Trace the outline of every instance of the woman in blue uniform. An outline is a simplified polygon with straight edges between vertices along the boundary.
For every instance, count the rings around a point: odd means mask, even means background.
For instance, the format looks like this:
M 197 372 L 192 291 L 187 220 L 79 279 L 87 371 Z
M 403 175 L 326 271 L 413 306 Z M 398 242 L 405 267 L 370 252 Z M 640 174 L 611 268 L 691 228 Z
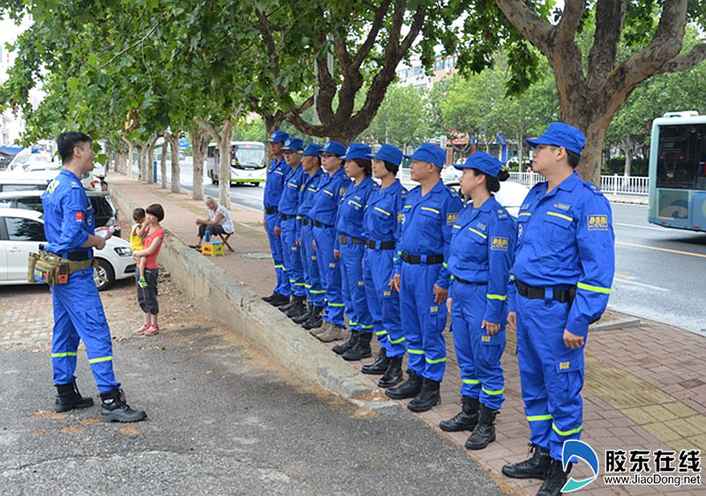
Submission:
M 402 362 L 405 352 L 404 341 L 400 321 L 399 293 L 391 289 L 389 283 L 394 271 L 394 256 L 402 203 L 407 191 L 396 177 L 403 155 L 397 147 L 384 143 L 375 155 L 372 165 L 373 176 L 381 182 L 380 186 L 375 188 L 369 197 L 364 216 L 364 225 L 367 236 L 367 248 L 363 264 L 366 296 L 373 323 L 373 332 L 377 337 L 380 348 L 379 355 L 373 363 L 363 366 L 361 370 L 364 374 L 383 375 L 378 383 L 378 387 L 387 388 L 397 385 L 402 380 Z
M 460 189 L 471 200 L 460 213 L 453 227 L 448 263 L 452 279 L 449 302 L 456 355 L 461 375 L 462 411 L 453 418 L 440 423 L 441 429 L 447 431 L 473 431 L 465 445 L 467 449 L 482 449 L 495 440 L 494 419 L 504 400 L 504 377 L 500 361 L 505 347 L 505 325 L 507 310 L 507 295 L 516 237 L 515 222 L 492 194 L 499 190 L 499 181 L 505 181 L 509 176 L 495 157 L 483 152 L 476 152 L 456 169 L 463 170 Z
M 347 150 L 345 158 L 345 171 L 352 181 L 347 190 L 339 208 L 336 227 L 337 235 L 337 254 L 340 258 L 342 266 L 342 284 L 349 326 L 351 333 L 348 340 L 334 347 L 333 351 L 341 355 L 346 361 L 357 361 L 371 356 L 370 344 L 373 330 L 372 320 L 367 305 L 363 272 L 363 260 L 367 243 L 363 223 L 363 218 L 368 199 L 375 186 L 370 176 L 372 152 L 370 146 L 365 144 L 352 143 Z

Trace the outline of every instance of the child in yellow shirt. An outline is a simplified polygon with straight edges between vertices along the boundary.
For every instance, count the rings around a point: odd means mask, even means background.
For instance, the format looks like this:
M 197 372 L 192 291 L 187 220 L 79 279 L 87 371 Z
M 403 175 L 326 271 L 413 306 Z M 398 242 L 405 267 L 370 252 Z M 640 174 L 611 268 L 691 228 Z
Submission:
M 144 238 L 146 211 L 142 208 L 136 208 L 133 212 L 133 219 L 135 222 L 131 229 L 129 240 L 130 245 L 133 252 L 144 249 L 143 238 Z M 147 282 L 145 278 L 145 269 L 146 257 L 140 257 L 137 263 L 138 267 L 139 275 L 138 285 L 142 288 L 147 287 Z

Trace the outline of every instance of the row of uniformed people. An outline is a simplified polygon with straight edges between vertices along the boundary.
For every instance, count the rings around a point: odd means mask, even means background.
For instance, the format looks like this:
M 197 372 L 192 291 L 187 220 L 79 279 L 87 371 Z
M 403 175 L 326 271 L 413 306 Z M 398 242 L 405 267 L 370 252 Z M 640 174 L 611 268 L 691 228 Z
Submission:
M 344 309 L 352 335 L 333 350 L 352 361 L 370 356 L 370 338 L 377 333 L 382 350 L 376 361 L 363 368 L 363 372 L 384 374 L 379 384 L 392 399 L 414 398 L 407 407 L 416 412 L 426 411 L 440 402 L 439 390 L 447 358 L 443 333 L 448 305 L 451 311 L 455 350 L 461 374 L 462 411 L 440 427 L 449 431 L 471 430 L 466 448 L 482 449 L 495 439 L 494 420 L 505 398 L 501 357 L 505 347 L 505 323 L 518 334 L 518 354 L 523 395 L 534 453 L 530 459 L 502 468 L 507 477 L 544 479 L 539 495 L 558 494 L 569 474 L 561 465 L 561 448 L 565 440 L 578 438 L 582 429 L 583 348 L 588 325 L 604 311 L 614 271 L 613 237 L 610 207 L 602 195 L 573 172 L 585 142 L 581 132 L 563 123 L 552 123 L 541 138 L 529 142 L 535 149 L 535 169 L 549 179 L 531 190 L 519 213 L 519 237 L 514 221 L 492 195 L 508 175 L 495 157 L 475 152 L 462 166 L 461 190 L 471 201 L 464 207 L 459 197 L 443 185 L 440 176 L 446 153 L 436 145 L 424 144 L 412 155 L 411 178 L 420 184 L 408 194 L 394 177 L 403 155 L 394 147 L 384 144 L 370 166 L 368 145 L 353 144 L 347 149 L 331 141 L 320 151 L 325 173 L 317 186 L 311 186 L 311 208 L 300 212 L 300 222 L 313 224 L 312 255 L 300 259 L 303 265 L 318 269 L 325 298 L 316 299 L 314 278 L 307 274 L 303 287 L 309 289 L 310 315 L 325 304 L 324 327 L 312 333 L 324 341 L 341 339 Z M 284 266 L 293 296 L 289 309 L 304 305 L 296 269 L 285 257 Z M 296 177 L 296 160 L 289 160 L 284 182 Z M 408 354 L 408 377 L 401 385 L 403 352 Z M 279 250 L 296 252 L 297 243 L 284 242 Z M 279 201 L 280 215 L 289 220 L 288 205 Z M 370 180 L 371 170 L 382 183 L 379 187 Z M 269 172 L 275 175 L 281 163 L 272 164 Z M 276 289 L 270 299 L 283 301 Z M 294 149 L 290 139 L 284 150 Z M 312 158 L 318 152 L 307 149 Z

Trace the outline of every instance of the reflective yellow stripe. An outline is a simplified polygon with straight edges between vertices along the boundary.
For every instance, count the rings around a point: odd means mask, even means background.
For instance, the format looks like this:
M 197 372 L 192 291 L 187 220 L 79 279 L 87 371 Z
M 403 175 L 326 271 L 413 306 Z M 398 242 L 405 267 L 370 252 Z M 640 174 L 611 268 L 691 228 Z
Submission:
M 551 420 L 553 419 L 552 415 L 549 414 L 529 416 L 526 417 L 529 422 L 546 421 Z
M 467 384 L 472 385 L 480 384 L 480 380 L 474 379 L 462 379 L 463 384 Z
M 609 294 L 613 291 L 612 290 L 611 288 L 605 288 L 597 286 L 590 285 L 583 283 L 579 282 L 578 284 L 577 282 L 577 288 L 593 292 L 604 294 Z
M 362 208 L 362 205 L 359 203 L 353 200 L 349 200 L 349 204 L 352 204 L 358 207 L 358 208 Z
M 482 388 L 482 390 L 485 394 L 493 396 L 496 395 L 500 395 L 504 394 L 504 389 L 496 390 L 489 390 L 485 388 Z
M 325 290 L 313 290 L 313 289 L 309 291 L 311 292 L 309 293 L 314 294 L 325 294 Z
M 383 209 L 376 206 L 375 208 L 374 206 L 374 210 L 378 211 L 388 216 L 392 215 L 391 213 L 386 211 Z
M 90 359 L 88 360 L 89 364 L 94 364 L 108 361 L 112 361 L 112 356 L 107 356 L 105 357 L 101 357 Z
M 582 426 L 577 427 L 577 428 L 565 431 L 562 431 L 556 427 L 556 426 L 553 422 L 552 427 L 552 428 L 555 432 L 561 436 L 569 436 L 575 434 L 576 434 L 582 431 Z
M 421 210 L 429 211 L 437 214 L 441 213 L 438 211 L 440 210 L 433 209 L 435 208 L 427 207 L 421 207 Z
M 298 286 L 306 287 L 306 284 L 304 283 L 296 283 L 293 285 Z
M 473 228 L 468 227 L 471 232 L 473 232 L 478 235 L 484 239 L 487 239 L 487 235 Z
M 506 295 L 488 294 L 486 295 L 487 299 L 494 300 L 504 301 L 507 300 L 507 296 Z
M 77 356 L 77 352 L 61 352 L 57 353 L 54 353 L 50 354 L 51 358 L 56 358 L 73 357 Z
M 530 216 L 533 214 L 530 212 L 520 212 L 519 215 L 521 217 L 526 216 Z
M 408 353 L 418 355 L 423 355 L 426 353 L 422 350 L 414 349 L 407 349 Z
M 442 357 L 444 358 L 434 359 L 425 358 L 426 363 L 430 364 L 434 364 L 446 362 L 447 360 L 447 358 L 446 357 Z
M 383 336 L 388 334 L 387 331 L 383 330 L 379 331 L 376 331 L 375 334 L 377 336 Z
M 284 269 L 284 265 L 279 264 L 275 264 L 274 267 L 277 269 Z
M 399 344 L 405 341 L 407 339 L 404 337 L 398 338 L 400 339 L 394 340 L 390 339 L 389 342 L 392 344 Z
M 360 323 L 353 321 L 349 321 L 349 325 L 352 326 L 356 326 Z
M 547 215 L 556 217 L 561 218 L 570 222 L 574 221 L 573 220 L 573 218 L 556 212 L 549 211 L 548 210 Z
M 447 269 L 448 268 L 448 264 L 445 262 L 442 263 L 443 268 Z
M 363 325 L 362 328 L 365 329 L 372 329 L 373 327 L 373 325 Z
M 328 306 L 331 307 L 337 308 L 344 307 L 344 304 L 342 303 L 328 303 Z

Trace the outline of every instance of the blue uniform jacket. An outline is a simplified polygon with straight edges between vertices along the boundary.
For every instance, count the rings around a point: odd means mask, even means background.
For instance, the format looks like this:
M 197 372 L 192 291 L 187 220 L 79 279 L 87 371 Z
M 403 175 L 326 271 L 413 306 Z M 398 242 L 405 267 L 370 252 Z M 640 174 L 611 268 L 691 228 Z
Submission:
M 405 252 L 412 255 L 442 255 L 445 261 L 436 283 L 439 287 L 448 288 L 449 284 L 449 274 L 447 265 L 449 246 L 452 233 L 452 227 L 462 206 L 462 202 L 459 196 L 444 185 L 440 179 L 435 186 L 423 197 L 421 191 L 421 186 L 417 186 L 407 194 L 402 209 L 401 221 L 402 225 L 395 263 L 395 272 L 399 273 L 401 264 L 400 253 Z
M 514 220 L 492 195 L 480 208 L 476 208 L 470 203 L 462 210 L 452 227 L 453 231 L 448 260 L 448 268 L 452 276 L 474 283 L 487 284 L 487 303 L 483 320 L 499 324 L 504 315 L 504 307 L 508 297 L 508 287 L 510 270 L 512 266 L 516 239 L 516 228 Z
M 376 186 L 369 196 L 367 204 L 365 208 L 364 223 L 364 229 L 368 239 L 379 241 L 396 241 L 399 236 L 399 218 L 404 200 L 408 192 L 397 179 L 396 181 L 386 188 Z
M 290 168 L 286 176 L 285 177 L 284 186 L 278 207 L 279 214 L 296 215 L 299 207 L 299 201 L 301 186 L 304 180 L 304 172 L 301 164 L 295 168 Z M 277 220 L 277 225 L 279 225 L 281 218 Z
M 272 159 L 267 171 L 265 187 L 263 198 L 263 203 L 265 208 L 278 207 L 284 185 L 284 179 L 290 168 L 283 159 L 278 160 L 276 158 Z
M 300 189 L 299 204 L 297 215 L 301 217 L 310 218 L 310 212 L 313 206 L 315 194 L 318 190 L 318 185 L 323 175 L 323 172 L 319 167 L 313 176 L 303 172 L 303 178 Z M 298 222 L 297 226 L 298 228 L 297 239 L 300 239 L 301 224 Z
M 339 234 L 344 234 L 351 237 L 361 238 L 365 239 L 366 235 L 364 227 L 363 218 L 369 197 L 376 185 L 370 177 L 366 177 L 358 184 L 351 182 L 343 198 L 339 207 L 336 229 Z
M 318 190 L 315 194 L 314 203 L 310 213 L 311 219 L 328 226 L 335 227 L 339 204 L 351 182 L 341 166 L 333 175 L 325 173 L 320 180 Z
M 561 285 L 576 286 L 577 292 L 568 316 L 566 327 L 571 333 L 586 337 L 590 323 L 600 317 L 607 305 L 615 270 L 615 244 L 611 210 L 608 200 L 591 183 L 583 181 L 575 172 L 547 194 L 547 182 L 536 184 L 524 200 L 518 216 L 518 244 L 512 273 L 516 279 L 532 286 L 545 287 Z
M 81 247 L 94 232 L 95 225 L 93 208 L 79 179 L 73 172 L 64 169 L 59 174 L 48 186 L 42 197 L 45 236 L 48 242 L 46 250 L 66 258 L 68 252 L 85 250 L 90 257 L 93 249 Z

